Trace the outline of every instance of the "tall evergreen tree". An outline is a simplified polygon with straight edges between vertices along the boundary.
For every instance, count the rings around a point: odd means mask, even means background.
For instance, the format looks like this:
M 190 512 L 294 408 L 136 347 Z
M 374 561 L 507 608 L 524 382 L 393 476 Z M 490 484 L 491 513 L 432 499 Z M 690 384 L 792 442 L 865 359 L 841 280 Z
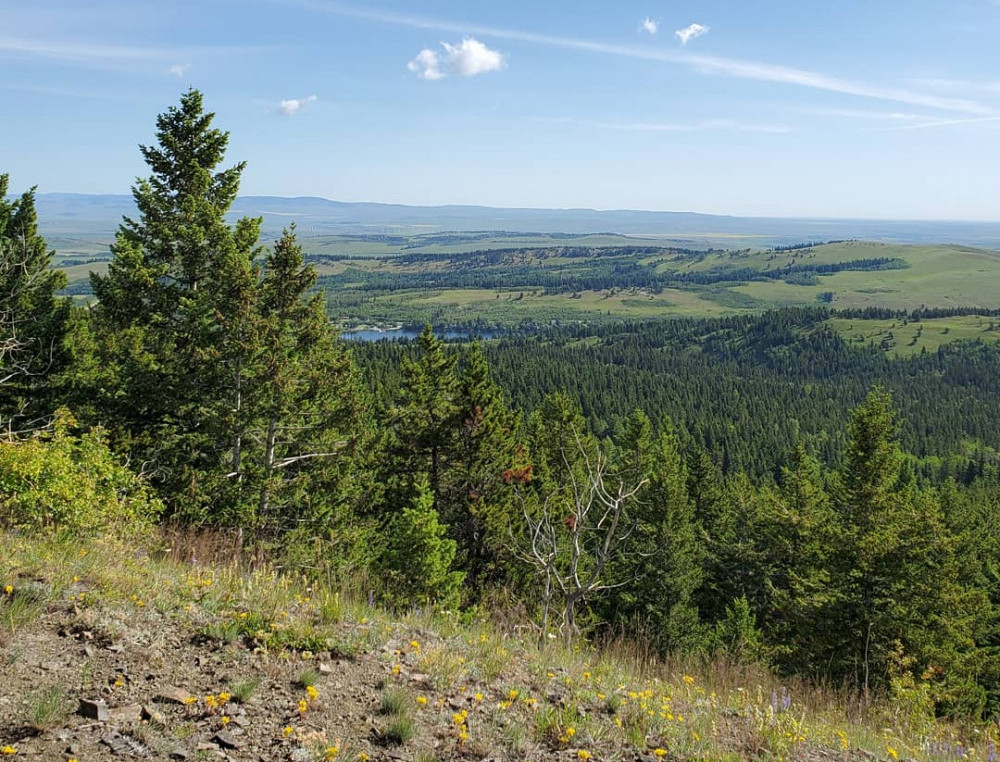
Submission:
M 646 486 L 636 497 L 633 513 L 636 519 L 636 530 L 618 563 L 629 567 L 636 581 L 621 588 L 612 599 L 611 617 L 619 623 L 643 628 L 654 647 L 663 652 L 691 650 L 700 645 L 701 635 L 698 610 L 692 597 L 702 582 L 704 560 L 694 516 L 694 506 L 688 495 L 686 468 L 681 455 L 679 442 L 669 418 L 664 419 L 658 436 L 654 438 L 649 420 L 642 411 L 635 411 L 626 422 L 623 478 L 633 483 L 648 479 Z
M 56 403 L 51 382 L 64 367 L 67 359 L 64 344 L 70 309 L 70 301 L 55 294 L 66 285 L 66 278 L 62 272 L 51 268 L 52 253 L 39 233 L 33 187 L 14 201 L 8 200 L 9 178 L 5 173 L 0 178 L 0 429 L 8 435 L 42 425 Z
M 191 90 L 157 119 L 157 145 L 140 149 L 153 174 L 132 187 L 139 218 L 123 220 L 112 248 L 112 260 L 106 275 L 92 275 L 92 286 L 100 304 L 94 312 L 95 332 L 101 342 L 101 372 L 91 382 L 101 421 L 110 424 L 119 443 L 170 495 L 170 507 L 193 521 L 236 522 L 227 481 L 241 446 L 240 417 L 244 365 L 254 350 L 252 302 L 257 276 L 255 265 L 260 220 L 244 218 L 231 227 L 224 218 L 237 195 L 243 164 L 219 171 L 229 134 L 212 127 L 214 114 L 204 112 L 201 92 Z

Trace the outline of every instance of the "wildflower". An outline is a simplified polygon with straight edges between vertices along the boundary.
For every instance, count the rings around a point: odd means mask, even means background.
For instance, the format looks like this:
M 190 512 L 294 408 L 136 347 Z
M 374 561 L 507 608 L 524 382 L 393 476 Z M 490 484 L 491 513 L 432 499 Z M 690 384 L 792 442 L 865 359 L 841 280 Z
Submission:
M 12 595 L 13 591 L 13 586 L 9 584 L 5 586 L 4 591 L 7 596 Z M 10 748 L 8 747 L 3 747 L 6 748 Z
M 123 687 L 125 683 L 123 675 L 119 674 L 116 678 L 113 684 L 115 688 L 119 688 Z
M 401 668 L 400 664 L 395 664 L 392 669 L 392 675 L 396 675 L 400 674 Z
M 286 739 L 287 738 L 292 735 L 294 731 L 293 727 L 289 726 L 286 726 L 283 730 L 283 735 Z
M 364 752 L 359 752 L 357 759 L 358 762 L 366 762 L 370 759 L 368 755 Z
M 508 696 L 509 701 L 513 702 L 518 698 L 519 694 L 518 690 L 513 689 L 509 691 Z
M 591 673 L 588 671 L 584 671 L 583 676 L 584 680 L 590 680 L 591 678 Z
M 229 702 L 231 698 L 231 694 L 227 692 L 221 692 L 218 696 L 219 703 L 223 705 Z
M 565 731 L 565 735 L 569 738 L 571 738 L 576 734 L 576 730 L 572 727 L 568 727 Z
M 311 685 L 306 687 L 306 692 L 310 701 L 314 701 L 318 698 L 319 694 L 318 690 L 313 686 Z
M 212 709 L 216 708 L 218 704 L 217 698 L 213 695 L 210 694 L 205 696 L 204 701 L 207 708 Z
M 298 711 L 303 714 L 308 710 L 308 705 L 307 700 L 303 699 L 298 702 Z
M 190 706 L 198 701 L 197 697 L 192 696 L 188 696 L 183 699 L 183 704 L 186 706 Z
M 478 702 L 482 702 L 484 698 L 483 694 L 479 692 L 478 691 L 475 695 L 475 700 Z
M 657 748 L 652 752 L 656 757 L 660 758 L 664 757 L 668 753 L 665 749 L 661 748 Z
M 324 759 L 328 761 L 332 760 L 339 754 L 340 750 L 339 746 L 330 746 L 325 749 L 324 754 Z
M 420 644 L 417 640 L 412 640 L 409 645 L 413 650 L 418 651 L 420 648 Z
M 695 680 L 692 676 L 688 675 L 684 675 L 682 679 L 684 683 L 688 685 L 692 685 L 695 681 Z
M 591 753 L 584 749 L 577 750 L 577 758 L 585 762 L 591 759 L 592 756 Z
M 893 759 L 898 759 L 898 751 L 893 747 L 889 746 L 886 750 L 888 755 Z
M 417 705 L 424 706 L 427 704 L 427 698 L 423 696 L 420 696 L 416 698 Z
M 6 746 L 0 747 L 0 755 L 14 755 L 18 752 L 15 747 L 8 745 L 4 745 Z
M 220 719 L 222 726 L 226 726 L 230 723 L 231 719 L 229 716 L 223 715 Z

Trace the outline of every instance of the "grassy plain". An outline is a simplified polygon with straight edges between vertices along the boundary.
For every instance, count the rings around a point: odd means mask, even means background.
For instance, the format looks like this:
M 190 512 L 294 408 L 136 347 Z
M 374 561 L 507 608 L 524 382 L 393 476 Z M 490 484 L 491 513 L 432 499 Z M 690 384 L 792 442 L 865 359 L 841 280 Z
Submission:
M 897 357 L 907 357 L 924 351 L 933 352 L 943 345 L 956 341 L 969 341 L 980 340 L 991 343 L 1000 342 L 1000 318 L 972 315 L 917 321 L 899 319 L 869 320 L 838 318 L 830 319 L 827 324 L 852 344 L 880 346 L 887 352 Z

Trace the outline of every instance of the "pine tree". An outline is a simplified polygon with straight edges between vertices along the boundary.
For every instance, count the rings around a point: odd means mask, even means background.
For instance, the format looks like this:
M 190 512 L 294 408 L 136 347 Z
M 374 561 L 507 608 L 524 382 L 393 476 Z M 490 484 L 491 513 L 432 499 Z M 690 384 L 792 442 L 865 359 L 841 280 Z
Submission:
M 269 529 L 288 529 L 304 522 L 312 531 L 330 522 L 359 490 L 359 475 L 352 470 L 352 453 L 367 432 L 357 379 L 349 354 L 336 338 L 327 316 L 322 292 L 312 293 L 317 278 L 314 268 L 306 263 L 293 226 L 276 243 L 265 261 L 257 325 L 259 351 L 250 365 L 245 420 L 250 443 L 245 456 L 247 474 L 253 485 L 255 523 Z
M 33 187 L 14 201 L 8 201 L 9 177 L 4 173 L 0 178 L 0 428 L 8 435 L 43 425 L 57 403 L 53 393 L 53 379 L 65 367 L 67 359 L 64 343 L 70 311 L 70 300 L 56 296 L 56 292 L 65 287 L 66 279 L 63 273 L 50 267 L 53 253 L 39 234 Z
M 518 422 L 514 413 L 507 407 L 501 390 L 491 377 L 486 358 L 479 344 L 475 342 L 465 355 L 459 379 L 456 401 L 458 426 L 453 465 L 447 479 L 448 493 L 441 510 L 443 519 L 451 525 L 454 537 L 458 540 L 461 563 L 474 587 L 480 588 L 490 579 L 497 580 L 505 557 L 506 531 L 512 506 L 511 474 L 526 457 L 524 449 L 519 441 Z
M 212 127 L 213 114 L 204 112 L 202 94 L 192 89 L 157 119 L 157 146 L 140 148 L 153 174 L 132 187 L 139 218 L 125 220 L 118 230 L 107 275 L 92 275 L 92 286 L 100 304 L 94 312 L 94 330 L 101 342 L 101 373 L 92 382 L 94 403 L 102 420 L 110 424 L 118 442 L 170 496 L 171 508 L 193 521 L 234 522 L 231 481 L 242 444 L 240 423 L 245 364 L 255 349 L 253 303 L 257 274 L 255 266 L 260 220 L 244 218 L 231 227 L 223 219 L 236 197 L 243 164 L 215 172 L 224 156 L 229 134 Z
M 383 564 L 388 574 L 388 586 L 393 599 L 397 604 L 429 605 L 436 603 L 446 606 L 457 604 L 464 574 L 451 568 L 456 554 L 456 541 L 447 538 L 447 527 L 439 522 L 437 511 L 433 508 L 433 494 L 426 474 L 417 474 L 414 481 L 414 496 L 411 504 L 398 513 L 389 524 L 388 543 Z
M 460 414 L 458 403 L 459 383 L 455 368 L 456 358 L 446 353 L 443 342 L 434 335 L 433 330 L 428 323 L 417 340 L 419 354 L 416 359 L 406 358 L 403 364 L 400 397 L 390 415 L 392 442 L 390 446 L 395 454 L 396 481 L 404 504 L 412 498 L 412 477 L 421 471 L 427 475 L 435 509 L 441 502 L 446 472 L 454 455 Z
M 619 562 L 630 569 L 636 581 L 622 588 L 613 602 L 613 618 L 622 624 L 644 628 L 648 639 L 661 652 L 692 650 L 700 644 L 702 634 L 693 595 L 702 582 L 704 560 L 694 516 L 694 506 L 688 495 L 686 470 L 672 423 L 667 417 L 662 423 L 659 436 L 654 439 L 650 422 L 642 411 L 635 411 L 626 421 L 623 478 L 633 483 L 648 478 L 648 483 L 637 496 L 634 507 L 636 530 Z

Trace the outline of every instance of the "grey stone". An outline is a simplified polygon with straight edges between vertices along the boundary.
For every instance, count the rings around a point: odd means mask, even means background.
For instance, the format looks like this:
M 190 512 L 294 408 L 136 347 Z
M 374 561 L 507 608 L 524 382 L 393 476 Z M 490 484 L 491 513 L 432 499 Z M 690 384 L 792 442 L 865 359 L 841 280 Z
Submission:
M 106 722 L 110 719 L 109 709 L 106 703 L 102 700 L 98 700 L 80 699 L 79 706 L 77 712 L 83 717 L 101 722 Z

